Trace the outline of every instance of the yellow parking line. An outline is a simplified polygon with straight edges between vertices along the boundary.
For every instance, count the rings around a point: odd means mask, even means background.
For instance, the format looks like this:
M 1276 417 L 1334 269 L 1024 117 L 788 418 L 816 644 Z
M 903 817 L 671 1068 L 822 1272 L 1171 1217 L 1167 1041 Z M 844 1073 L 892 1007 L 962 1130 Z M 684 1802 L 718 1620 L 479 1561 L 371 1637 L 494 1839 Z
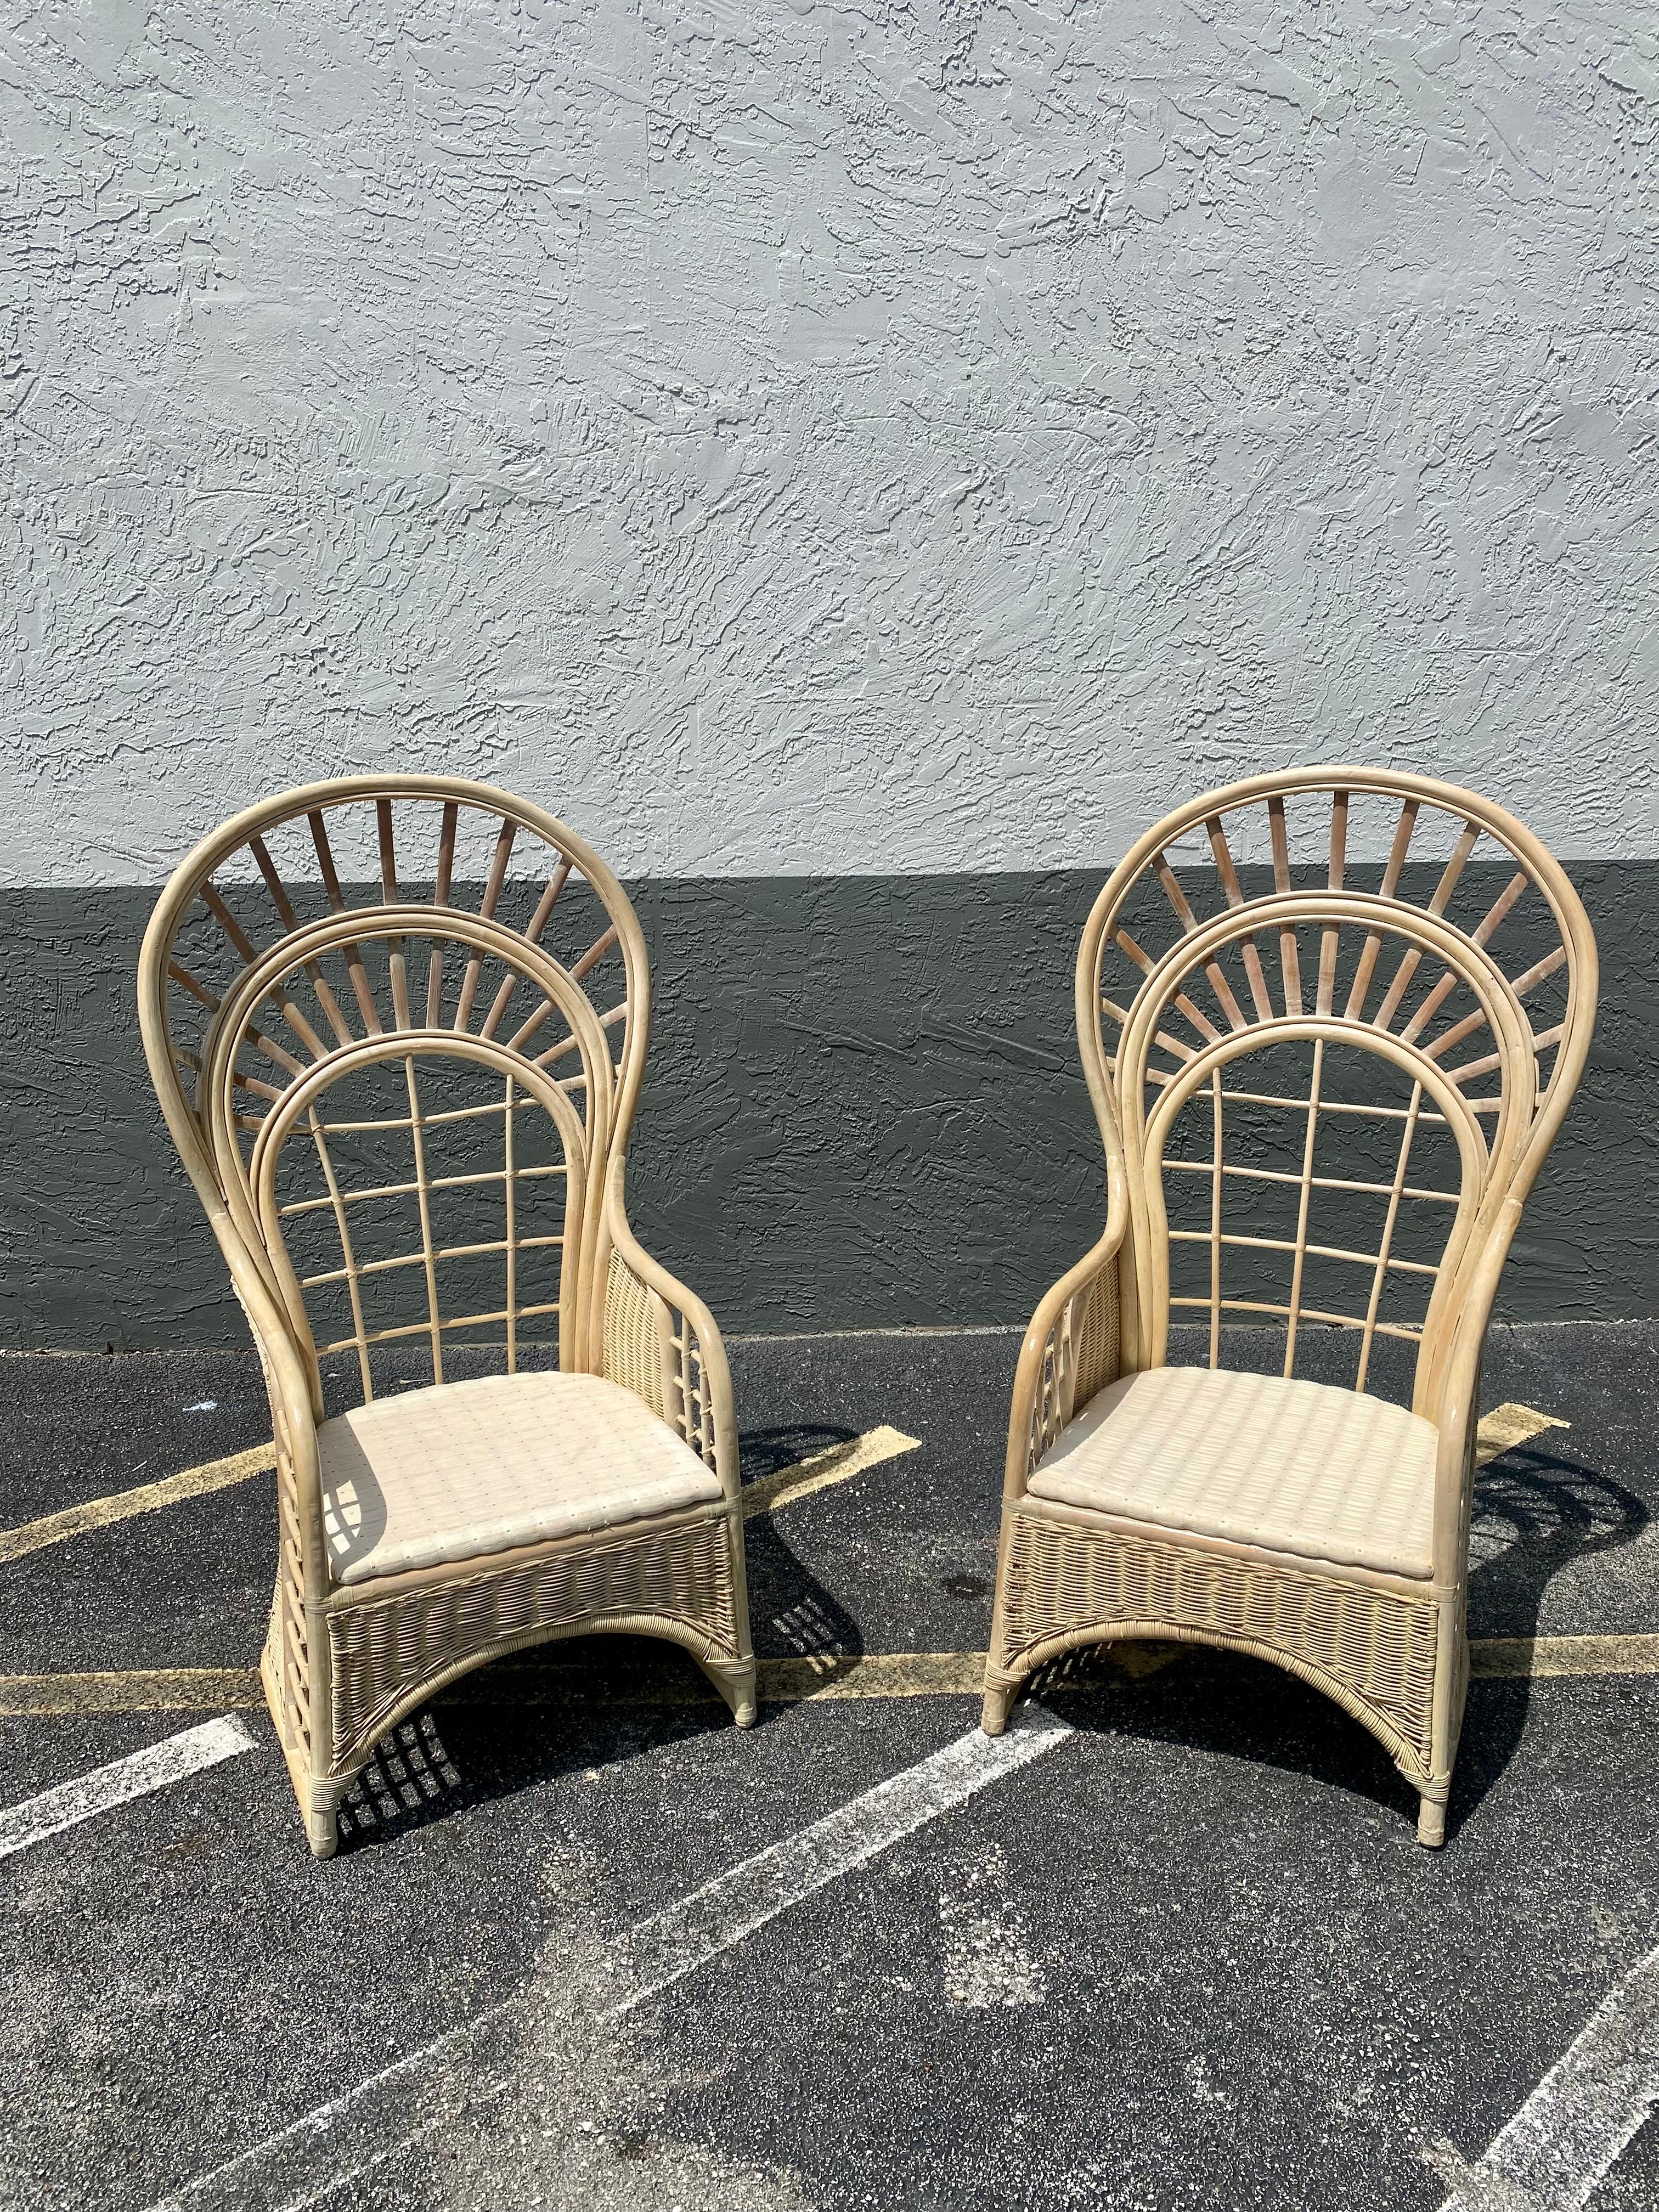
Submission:
M 137 1711 L 218 1711 L 257 1709 L 263 1701 L 258 1673 L 252 1668 L 217 1668 L 135 1672 L 0 1676 L 0 1716 L 49 1717 Z M 986 1654 L 963 1651 L 860 1654 L 830 1657 L 762 1660 L 759 1669 L 761 1700 L 773 1703 L 980 1694 Z M 1479 1639 L 1471 1644 L 1471 1676 L 1482 1679 L 1607 1678 L 1659 1674 L 1659 1634 Z M 510 1661 L 466 1677 L 446 1695 L 460 1701 L 511 1706 L 562 1703 L 574 1693 L 617 1704 L 667 1705 L 709 1701 L 715 1694 L 697 1675 L 637 1686 L 610 1685 L 586 1669 Z M 1107 1653 L 1133 1676 L 1158 1670 L 1145 1662 L 1156 1651 L 1160 1663 L 1173 1655 L 1167 1646 L 1127 1644 Z
M 212 1711 L 255 1709 L 264 1702 L 257 1668 L 216 1668 L 121 1673 L 91 1673 L 0 1676 L 0 1715 L 53 1717 L 138 1711 Z
M 1659 1635 L 1630 1634 L 1568 1636 L 1471 1640 L 1471 1676 L 1488 1678 L 1605 1677 L 1659 1673 Z
M 0 1534 L 0 1565 L 76 1536 L 162 1507 L 228 1487 L 275 1467 L 274 1444 L 268 1442 L 230 1455 L 190 1468 L 169 1477 L 53 1513 Z
M 275 1447 L 268 1442 L 163 1479 L 53 1513 L 0 1534 L 0 1565 L 134 1516 L 226 1488 L 275 1467 Z M 786 1467 L 748 1486 L 743 1494 L 745 1517 L 775 1510 L 919 1447 L 919 1441 L 884 1425 Z
M 1567 1422 L 1515 1402 L 1504 1402 L 1481 1418 L 1476 1431 L 1475 1466 L 1483 1467 L 1509 1449 L 1526 1443 L 1549 1429 L 1566 1430 L 1571 1425 Z
M 885 1425 L 799 1461 L 745 1486 L 742 1496 L 745 1519 L 790 1505 L 824 1488 L 846 1480 L 873 1467 L 920 1448 L 920 1440 Z

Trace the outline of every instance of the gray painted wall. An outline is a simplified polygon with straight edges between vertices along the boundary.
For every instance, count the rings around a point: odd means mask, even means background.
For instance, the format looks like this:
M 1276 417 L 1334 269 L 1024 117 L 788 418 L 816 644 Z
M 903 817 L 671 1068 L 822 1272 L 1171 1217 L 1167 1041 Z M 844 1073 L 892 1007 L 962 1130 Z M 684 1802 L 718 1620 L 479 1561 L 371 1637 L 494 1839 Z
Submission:
M 653 882 L 632 885 L 651 945 L 656 1008 L 650 1068 L 629 1166 L 629 1208 L 644 1243 L 703 1294 L 725 1328 L 757 1332 L 1025 1321 L 1041 1291 L 1097 1237 L 1104 1214 L 1104 1168 L 1072 1032 L 1072 958 L 1099 879 L 1091 872 L 967 877 Z M 149 893 L 17 894 L 9 907 L 21 957 L 0 968 L 0 1108 L 6 1115 L 7 1174 L 0 1182 L 0 1346 L 201 1346 L 244 1340 L 222 1267 L 150 1099 L 129 1000 Z M 1585 1081 L 1526 1216 L 1500 1294 L 1499 1313 L 1517 1319 L 1608 1318 L 1659 1312 L 1659 1127 L 1649 1109 L 1659 1036 L 1659 866 L 1577 870 L 1604 951 L 1605 1008 Z
M 1100 866 L 1175 796 L 1277 762 L 1351 757 L 1409 763 L 1489 788 L 1577 859 L 1654 856 L 1654 623 L 1659 41 L 1639 0 L 1407 8 L 1361 0 L 832 5 L 607 0 L 600 6 L 25 0 L 9 12 L 0 106 L 9 174 L 0 215 L 18 272 L 0 327 L 9 722 L 0 868 L 9 883 L 76 888 L 155 881 L 212 822 L 264 789 L 328 771 L 408 763 L 494 776 L 566 812 L 629 875 L 877 873 Z

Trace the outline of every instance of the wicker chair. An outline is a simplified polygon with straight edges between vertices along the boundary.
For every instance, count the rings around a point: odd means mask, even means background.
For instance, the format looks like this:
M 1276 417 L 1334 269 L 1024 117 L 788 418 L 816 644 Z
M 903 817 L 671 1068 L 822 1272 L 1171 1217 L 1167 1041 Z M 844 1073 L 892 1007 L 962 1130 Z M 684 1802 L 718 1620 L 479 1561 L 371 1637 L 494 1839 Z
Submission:
M 1413 775 L 1359 769 L 1291 771 L 1241 782 L 1187 805 L 1146 836 L 1110 877 L 1085 926 L 1075 974 L 1080 1052 L 1108 1156 L 1108 1218 L 1103 1238 L 1041 1301 L 1023 1346 L 1014 1387 L 984 1729 L 995 1735 L 1033 1668 L 1079 1644 L 1139 1637 L 1206 1642 L 1268 1658 L 1325 1692 L 1380 1739 L 1420 1795 L 1419 1840 L 1440 1844 L 1468 1674 L 1465 1613 L 1472 1468 L 1484 1336 L 1500 1271 L 1532 1186 L 1583 1067 L 1593 1024 L 1597 955 L 1586 914 L 1561 867 L 1518 822 L 1471 793 Z M 1283 1366 L 1273 1376 L 1223 1370 L 1223 1324 L 1284 1328 Z M 1170 1319 L 1208 1323 L 1208 1367 L 1167 1364 Z M 1352 1389 L 1297 1374 L 1346 1342 L 1354 1348 Z M 1411 1409 L 1366 1392 L 1367 1379 L 1391 1359 Z M 1388 856 L 1370 867 L 1350 865 L 1350 849 Z
M 264 1366 L 277 1451 L 280 1562 L 261 1674 L 314 1854 L 333 1853 L 338 1805 L 379 1739 L 447 1681 L 491 1657 L 544 1640 L 610 1631 L 669 1638 L 690 1651 L 746 1726 L 756 1714 L 732 1404 L 723 1345 L 706 1308 L 639 1248 L 623 1215 L 623 1161 L 647 1050 L 648 985 L 644 939 L 621 884 L 583 842 L 537 806 L 450 777 L 362 777 L 319 784 L 260 804 L 213 833 L 179 869 L 155 910 L 143 950 L 138 993 L 145 1050 L 167 1121 L 222 1249 Z M 325 1419 L 323 1363 L 340 1354 L 362 1403 Z M 458 1346 L 505 1344 L 505 1373 L 453 1376 Z

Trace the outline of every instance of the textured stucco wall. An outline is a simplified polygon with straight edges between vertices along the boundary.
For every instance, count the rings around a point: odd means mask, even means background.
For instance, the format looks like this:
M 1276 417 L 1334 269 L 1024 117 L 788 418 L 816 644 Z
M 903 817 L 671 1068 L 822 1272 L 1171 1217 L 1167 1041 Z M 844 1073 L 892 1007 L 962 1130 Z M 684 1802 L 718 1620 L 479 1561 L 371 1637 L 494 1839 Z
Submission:
M 1071 951 L 1099 874 L 1176 798 L 1278 762 L 1354 758 L 1419 766 L 1504 798 L 1581 867 L 1611 982 L 1596 1059 L 1504 1285 L 1510 1313 L 1620 1315 L 1659 1310 L 1659 1158 L 1638 1110 L 1656 1064 L 1654 707 L 1659 690 L 1659 23 L 1638 0 L 883 3 L 384 1 L 18 0 L 0 26 L 0 560 L 5 577 L 0 881 L 12 886 L 0 983 L 0 1342 L 217 1342 L 240 1334 L 218 1263 L 149 1103 L 129 1008 L 136 941 L 153 889 L 197 836 L 256 794 L 319 774 L 403 765 L 493 777 L 566 814 L 635 884 L 657 963 L 658 1040 L 629 1188 L 641 1230 L 737 1328 L 1015 1320 L 1098 1222 L 1099 1158 L 1068 1032 Z
M 1278 761 L 1353 757 L 1411 763 L 1491 788 L 1576 858 L 1652 856 L 1659 482 L 1659 38 L 1646 4 L 1367 4 L 1367 0 L 815 5 L 809 0 L 605 0 L 599 5 L 20 0 L 0 34 L 0 215 L 15 272 L 0 313 L 7 726 L 0 873 L 16 884 L 154 883 L 196 835 L 255 792 L 313 774 L 401 763 L 495 776 L 568 813 L 627 873 L 684 877 L 1097 866 L 1177 794 Z

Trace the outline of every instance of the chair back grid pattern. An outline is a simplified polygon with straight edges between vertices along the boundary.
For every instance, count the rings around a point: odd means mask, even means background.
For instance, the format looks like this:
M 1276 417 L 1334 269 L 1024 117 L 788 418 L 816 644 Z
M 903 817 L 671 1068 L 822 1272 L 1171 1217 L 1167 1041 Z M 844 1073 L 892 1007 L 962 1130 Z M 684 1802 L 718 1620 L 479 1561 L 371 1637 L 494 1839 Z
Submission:
M 643 1060 L 648 987 L 638 921 L 611 872 L 563 826 L 500 793 L 444 779 L 353 780 L 287 795 L 226 825 L 173 878 L 146 940 L 147 1042 L 159 1033 L 175 1076 L 169 1120 L 187 1122 L 246 1246 L 287 1310 L 315 1381 L 319 1355 L 355 1347 L 365 1400 L 373 1397 L 370 1347 L 416 1339 L 441 1382 L 445 1340 L 498 1329 L 514 1371 L 522 1344 L 565 1335 L 575 1299 L 591 1291 L 598 1189 L 630 1114 Z
M 563 1134 L 520 1078 L 497 1078 L 498 1096 L 481 1101 L 471 1095 L 493 1079 L 486 1070 L 454 1065 L 440 1049 L 350 1067 L 296 1116 L 274 1159 L 270 1200 L 259 1208 L 267 1252 L 282 1242 L 290 1311 L 298 1294 L 316 1356 L 355 1350 L 365 1403 L 374 1397 L 370 1348 L 406 1343 L 426 1355 L 433 1382 L 443 1382 L 446 1340 L 477 1340 L 483 1329 L 504 1333 L 507 1372 L 517 1372 L 520 1346 L 560 1341 L 565 1328 L 563 1290 L 578 1268 L 583 1190 L 581 1146 L 566 1154 Z M 471 1303 L 485 1285 L 494 1290 L 481 1305 Z
M 1286 1332 L 1283 1372 L 1294 1374 L 1310 1323 L 1354 1333 L 1353 1388 L 1365 1389 L 1379 1336 L 1420 1349 L 1432 1340 L 1507 1191 L 1528 1183 L 1582 1066 L 1593 1009 L 1595 948 L 1581 905 L 1559 868 L 1520 826 L 1470 794 L 1411 779 L 1334 770 L 1255 780 L 1186 807 L 1142 841 L 1107 885 L 1086 931 L 1079 968 L 1079 1021 L 1109 1150 L 1122 1148 L 1131 1185 L 1136 1297 L 1157 1358 L 1170 1318 L 1207 1320 L 1210 1364 L 1220 1365 L 1224 1325 L 1277 1322 Z M 1354 850 L 1386 856 L 1358 866 Z
M 1284 1324 L 1284 1375 L 1293 1376 L 1305 1323 L 1350 1331 L 1356 1336 L 1353 1388 L 1365 1389 L 1377 1335 L 1420 1346 L 1447 1251 L 1467 1211 L 1462 1160 L 1449 1127 L 1423 1085 L 1369 1052 L 1323 1038 L 1277 1041 L 1209 1073 L 1176 1118 L 1162 1160 L 1162 1194 L 1170 1250 L 1170 1317 L 1207 1322 L 1209 1365 L 1221 1366 L 1221 1330 L 1227 1322 Z

